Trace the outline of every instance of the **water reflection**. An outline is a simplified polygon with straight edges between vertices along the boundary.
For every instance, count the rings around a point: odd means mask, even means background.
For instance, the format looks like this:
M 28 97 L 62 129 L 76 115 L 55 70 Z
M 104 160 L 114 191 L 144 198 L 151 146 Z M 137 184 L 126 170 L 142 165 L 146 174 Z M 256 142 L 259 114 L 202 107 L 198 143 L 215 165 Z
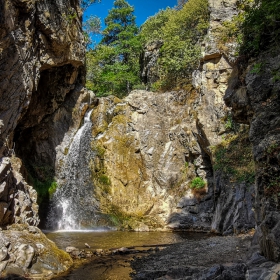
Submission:
M 88 243 L 92 249 L 97 249 L 99 248 L 106 249 L 123 247 L 138 246 L 156 244 L 172 244 L 180 242 L 187 238 L 196 238 L 199 236 L 196 234 L 185 233 L 159 232 L 131 232 L 111 231 L 100 230 L 96 231 L 68 231 L 46 232 L 47 237 L 56 243 L 59 248 L 64 249 L 68 246 L 73 246 L 81 249 L 85 248 L 85 243 Z
M 182 242 L 186 239 L 197 240 L 210 237 L 208 235 L 200 233 L 174 232 L 131 232 L 109 231 L 105 231 L 105 229 L 99 229 L 94 231 L 70 231 L 46 232 L 47 237 L 56 243 L 59 248 L 64 249 L 68 246 L 73 246 L 81 249 L 85 249 L 85 243 L 88 243 L 92 249 L 107 249 L 125 247 L 138 247 L 141 249 L 142 245 L 149 246 L 159 244 L 172 244 Z M 132 270 L 130 266 L 130 261 L 134 258 L 144 256 L 140 253 L 138 254 L 130 255 L 113 255 L 94 258 L 88 263 L 75 267 L 64 275 L 56 278 L 58 280 L 92 280 L 127 280 L 131 279 L 130 274 Z

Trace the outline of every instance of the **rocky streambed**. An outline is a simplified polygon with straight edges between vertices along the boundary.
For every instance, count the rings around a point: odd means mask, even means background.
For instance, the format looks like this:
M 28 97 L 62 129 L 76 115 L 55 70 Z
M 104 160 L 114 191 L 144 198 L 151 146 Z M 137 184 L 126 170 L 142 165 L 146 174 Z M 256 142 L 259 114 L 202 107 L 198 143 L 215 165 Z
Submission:
M 217 280 L 250 279 L 280 279 L 280 265 L 269 261 L 262 256 L 255 250 L 253 254 L 254 243 L 250 234 L 235 236 L 214 236 L 197 241 L 187 240 L 182 243 L 172 245 L 161 251 L 143 258 L 134 260 L 131 265 L 135 272 L 131 274 L 133 280 L 162 279 L 179 279 L 198 280 L 213 279 Z
M 219 280 L 228 279 L 279 279 L 280 275 L 280 266 L 274 262 L 270 262 L 258 253 L 254 245 L 254 241 L 251 234 L 246 234 L 235 236 L 216 236 L 204 234 L 192 233 L 189 237 L 176 244 L 165 244 L 162 246 L 157 246 L 150 243 L 145 246 L 134 246 L 110 249 L 91 249 L 93 248 L 81 249 L 68 247 L 67 249 L 74 259 L 74 265 L 72 269 L 65 274 L 56 278 L 60 280 L 67 279 L 75 280 L 78 279 L 99 279 L 97 280 L 120 279 L 124 280 L 133 279 L 137 280 L 160 279 L 190 279 L 194 280 L 211 279 Z M 160 244 L 161 239 L 157 239 Z

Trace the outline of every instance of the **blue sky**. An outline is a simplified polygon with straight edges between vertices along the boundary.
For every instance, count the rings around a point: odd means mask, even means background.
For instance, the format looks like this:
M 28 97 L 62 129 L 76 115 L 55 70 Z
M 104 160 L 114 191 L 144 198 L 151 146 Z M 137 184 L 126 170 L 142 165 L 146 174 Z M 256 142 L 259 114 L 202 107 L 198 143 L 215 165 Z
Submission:
M 149 16 L 152 16 L 157 13 L 160 9 L 164 9 L 169 6 L 169 7 L 173 7 L 177 4 L 177 0 L 127 0 L 127 2 L 135 8 L 134 13 L 136 17 L 136 22 L 138 26 L 144 23 Z M 104 28 L 104 20 L 107 15 L 109 10 L 112 9 L 114 0 L 101 0 L 101 3 L 97 4 L 94 4 L 85 11 L 84 16 L 85 21 L 89 15 L 95 15 L 101 18 L 102 22 L 102 28 Z M 99 42 L 99 36 L 95 36 L 95 40 Z

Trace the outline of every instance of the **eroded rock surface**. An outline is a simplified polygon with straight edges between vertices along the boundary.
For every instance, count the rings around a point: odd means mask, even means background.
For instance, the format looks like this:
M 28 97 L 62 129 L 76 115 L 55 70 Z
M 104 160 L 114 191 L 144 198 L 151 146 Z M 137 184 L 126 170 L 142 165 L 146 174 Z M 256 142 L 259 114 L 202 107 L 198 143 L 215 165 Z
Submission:
M 26 183 L 28 177 L 30 182 L 30 170 L 39 182 L 44 177 L 47 169 L 54 175 L 56 148 L 61 142 L 66 132 L 80 125 L 80 120 L 86 109 L 83 101 L 88 101 L 88 94 L 82 90 L 84 81 L 84 49 L 81 22 L 81 12 L 78 0 L 66 1 L 7 0 L 0 2 L 0 68 L 0 170 L 0 225 L 3 229 L 0 233 L 1 240 L 0 269 L 3 274 L 28 275 L 29 279 L 36 276 L 46 279 L 51 275 L 64 271 L 72 263 L 68 255 L 59 250 L 34 227 L 34 232 L 27 226 L 37 226 L 39 222 L 38 214 L 37 195 L 36 191 Z M 44 239 L 38 246 L 34 243 L 37 238 Z M 15 223 L 22 224 L 15 228 L 7 226 Z M 24 162 L 23 167 L 20 160 Z
M 0 271 L 1 279 L 5 279 L 12 275 L 16 276 L 23 275 L 29 279 L 51 279 L 56 275 L 67 270 L 72 264 L 72 260 L 68 254 L 58 249 L 54 243 L 45 237 L 45 235 L 36 227 L 24 225 L 14 225 L 5 230 L 0 230 Z
M 218 144 L 222 139 L 221 135 L 228 134 L 221 119 L 227 112 L 222 103 L 222 98 L 215 99 L 215 92 L 206 92 L 208 88 L 203 92 L 179 92 L 157 93 L 145 91 L 134 91 L 122 101 L 114 97 L 100 98 L 92 113 L 92 137 L 91 148 L 94 155 L 89 164 L 92 171 L 92 178 L 94 185 L 94 198 L 99 202 L 99 212 L 109 215 L 112 222 L 127 229 L 142 230 L 153 230 L 162 228 L 180 230 L 192 230 L 213 231 L 226 234 L 242 232 L 254 227 L 255 223 L 252 209 L 253 199 L 252 195 L 253 189 L 244 183 L 231 182 L 229 177 L 213 170 L 212 154 L 210 146 Z M 190 183 L 196 177 L 200 177 L 207 182 L 207 186 L 201 190 L 191 190 Z M 219 97 L 224 94 L 219 90 Z M 99 225 L 104 225 L 102 218 Z M 206 84 L 210 79 L 205 79 Z M 208 63 L 214 66 L 213 62 Z M 202 71 L 201 75 L 206 74 Z
M 83 39 L 81 29 L 81 13 L 78 1 L 39 1 L 20 1 L 8 0 L 0 4 L 1 15 L 0 26 L 1 65 L 0 82 L 0 90 L 1 103 L 0 118 L 2 122 L 1 135 L 1 155 L 3 151 L 6 138 L 12 142 L 15 129 L 20 123 L 21 130 L 35 126 L 43 120 L 45 116 L 53 113 L 74 90 L 79 82 L 83 68 L 84 54 Z
M 87 168 L 91 168 L 91 175 L 83 177 L 81 172 L 76 172 L 75 178 L 82 177 L 86 184 L 92 180 L 94 192 L 91 202 L 84 204 L 96 209 L 96 223 L 102 225 L 109 224 L 103 214 L 114 224 L 140 231 L 159 229 L 212 231 L 225 234 L 244 232 L 255 226 L 253 207 L 253 183 L 238 182 L 225 173 L 214 170 L 214 156 L 211 148 L 221 143 L 234 130 L 226 128 L 226 123 L 230 118 L 230 110 L 225 106 L 223 98 L 228 84 L 228 79 L 233 70 L 233 53 L 236 45 L 232 44 L 223 51 L 218 47 L 218 33 L 222 22 L 237 14 L 236 1 L 215 1 L 210 3 L 211 13 L 210 29 L 203 45 L 203 56 L 199 67 L 193 74 L 193 88 L 188 91 L 157 93 L 145 91 L 134 91 L 123 100 L 113 97 L 99 98 L 92 111 L 92 139 L 88 139 L 91 143 L 92 156 Z M 146 46 L 142 59 L 142 78 L 148 85 L 157 79 L 153 70 L 157 60 L 162 41 Z M 56 161 L 56 174 L 58 181 L 63 187 L 68 184 L 66 173 L 71 174 L 74 169 L 68 169 L 68 155 L 61 153 Z M 208 183 L 200 190 L 191 190 L 190 185 L 195 176 Z M 63 141 L 60 147 L 69 152 L 72 143 Z
M 0 163 L 0 178 L 1 182 L 0 189 L 0 225 L 1 227 L 15 223 L 18 224 L 27 224 L 33 226 L 37 226 L 39 223 L 37 199 L 37 193 L 32 187 L 27 184 L 20 173 L 21 161 L 17 158 L 13 156 L 12 158 L 6 157 L 2 157 Z
M 245 123 L 250 123 L 250 139 L 253 145 L 253 152 L 256 165 L 256 205 L 255 205 L 259 230 L 258 238 L 261 251 L 269 260 L 280 261 L 280 241 L 278 233 L 280 229 L 279 217 L 279 188 L 280 182 L 279 177 L 280 171 L 279 167 L 280 159 L 280 132 L 279 128 L 280 122 L 280 118 L 279 114 L 280 110 L 279 100 L 280 84 L 277 74 L 280 68 L 280 58 L 276 49 L 263 54 L 254 61 L 249 62 L 246 67 L 241 67 L 242 63 L 237 65 L 231 77 L 229 87 L 226 93 L 225 100 L 228 106 L 232 107 L 236 120 Z M 253 70 L 256 64 L 261 65 L 260 70 L 257 74 Z

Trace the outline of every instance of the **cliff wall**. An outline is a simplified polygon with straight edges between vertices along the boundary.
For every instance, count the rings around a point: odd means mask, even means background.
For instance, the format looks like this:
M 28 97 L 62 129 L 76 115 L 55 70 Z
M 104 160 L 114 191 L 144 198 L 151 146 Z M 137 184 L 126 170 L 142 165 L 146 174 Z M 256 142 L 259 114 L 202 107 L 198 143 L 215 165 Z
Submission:
M 54 173 L 54 166 L 56 153 L 55 149 L 71 126 L 79 126 L 80 114 L 84 114 L 83 105 L 79 105 L 87 93 L 81 92 L 84 82 L 84 59 L 85 51 L 81 26 L 81 12 L 78 0 L 37 1 L 33 0 L 9 0 L 0 2 L 0 98 L 0 209 L 0 225 L 2 229 L 0 243 L 0 272 L 21 274 L 30 277 L 34 274 L 45 279 L 56 273 L 66 270 L 72 262 L 69 257 L 44 238 L 38 229 L 32 227 L 39 223 L 36 191 L 25 182 L 34 183 L 27 174 L 33 171 L 32 175 L 38 179 L 45 176 L 46 169 L 50 170 L 51 177 Z M 22 244 L 18 249 L 18 240 Z M 14 223 L 21 224 L 14 228 Z M 24 163 L 22 167 L 21 159 Z
M 210 3 L 211 18 L 209 31 L 202 45 L 202 56 L 199 67 L 193 74 L 192 87 L 188 90 L 159 93 L 144 91 L 135 91 L 123 100 L 113 97 L 100 98 L 96 100 L 91 117 L 92 124 L 91 151 L 93 155 L 88 165 L 92 175 L 82 178 L 86 184 L 91 180 L 94 190 L 94 197 L 90 203 L 95 210 L 97 225 L 113 224 L 126 229 L 143 230 L 159 230 L 163 229 L 211 231 L 224 234 L 244 232 L 255 227 L 253 208 L 254 180 L 247 180 L 247 176 L 253 169 L 253 160 L 245 127 L 236 127 L 232 122 L 230 111 L 225 104 L 223 98 L 228 85 L 228 79 L 233 70 L 235 44 L 226 45 L 226 52 L 219 51 L 217 38 L 222 22 L 237 14 L 236 1 L 215 1 Z M 72 149 L 71 141 L 63 142 L 56 161 L 56 176 L 62 188 L 69 183 L 67 178 L 72 178 L 73 169 L 77 162 L 72 163 L 73 168 L 68 168 L 68 152 Z M 143 58 L 143 72 L 147 83 L 155 79 L 152 68 L 158 57 L 160 48 L 164 41 L 147 48 Z M 206 185 L 202 189 L 191 188 L 195 179 Z M 239 165 L 248 165 L 251 169 L 240 170 Z M 81 170 L 74 177 L 80 178 L 85 171 Z M 221 157 L 227 159 L 229 163 L 221 162 Z M 226 152 L 231 150 L 231 157 L 227 157 Z M 246 151 L 244 144 L 249 146 Z
M 244 63 L 244 61 L 237 64 L 231 76 L 228 88 L 226 92 L 225 100 L 228 106 L 232 107 L 235 119 L 241 123 L 250 123 L 249 138 L 253 145 L 253 153 L 256 166 L 256 187 L 255 191 L 256 197 L 255 207 L 256 211 L 256 218 L 258 226 L 258 231 L 256 235 L 256 242 L 258 241 L 262 253 L 269 259 L 275 261 L 279 261 L 280 257 L 279 252 L 280 248 L 279 229 L 279 188 L 280 184 L 279 177 L 280 172 L 279 167 L 280 159 L 279 154 L 280 138 L 279 123 L 280 125 L 279 108 L 279 96 L 280 88 L 279 73 L 280 65 L 279 48 L 274 48 L 262 53 L 256 58 Z M 259 64 L 259 71 L 253 71 Z

